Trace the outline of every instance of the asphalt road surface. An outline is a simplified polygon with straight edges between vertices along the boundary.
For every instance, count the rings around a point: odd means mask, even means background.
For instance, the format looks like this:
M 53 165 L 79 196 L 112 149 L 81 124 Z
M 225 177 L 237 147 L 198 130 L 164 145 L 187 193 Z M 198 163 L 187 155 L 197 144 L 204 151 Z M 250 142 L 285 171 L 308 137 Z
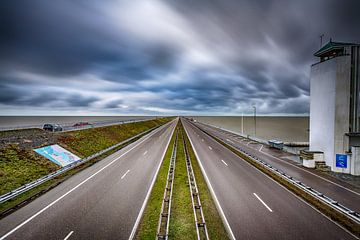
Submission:
M 342 204 L 355 211 L 360 212 L 360 191 L 354 187 L 349 185 L 334 178 L 321 175 L 314 170 L 307 169 L 301 166 L 296 165 L 288 160 L 281 159 L 282 151 L 272 149 L 262 146 L 262 144 L 253 144 L 248 142 L 244 142 L 243 139 L 236 135 L 231 133 L 203 125 L 204 124 L 196 124 L 204 130 L 210 133 L 224 141 L 230 141 L 237 146 L 245 150 L 249 153 L 270 164 L 274 167 L 284 172 L 311 187 L 321 192 Z
M 155 177 L 170 140 L 171 136 L 176 124 L 175 120 L 143 137 L 137 141 L 68 179 L 58 186 L 12 214 L 0 220 L 0 239 L 128 239 L 131 234 L 151 185 Z
M 193 125 L 189 121 L 183 120 L 184 125 L 197 155 L 227 220 L 234 236 L 237 239 L 341 239 L 355 239 L 355 237 L 310 206 L 261 172 L 243 160 Z

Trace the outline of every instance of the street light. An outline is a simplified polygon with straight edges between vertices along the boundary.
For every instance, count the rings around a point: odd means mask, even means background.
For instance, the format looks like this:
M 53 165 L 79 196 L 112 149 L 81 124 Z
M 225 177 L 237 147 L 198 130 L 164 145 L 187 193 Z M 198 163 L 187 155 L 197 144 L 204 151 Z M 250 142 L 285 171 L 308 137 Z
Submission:
M 254 108 L 254 135 L 256 138 L 256 106 L 255 105 L 251 106 Z

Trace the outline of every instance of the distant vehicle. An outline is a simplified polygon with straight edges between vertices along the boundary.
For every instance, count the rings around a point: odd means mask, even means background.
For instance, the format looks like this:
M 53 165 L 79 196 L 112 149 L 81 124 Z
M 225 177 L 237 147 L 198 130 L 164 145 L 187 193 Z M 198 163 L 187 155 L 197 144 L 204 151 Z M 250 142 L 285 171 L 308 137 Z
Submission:
M 281 141 L 277 140 L 269 140 L 268 142 L 270 146 L 270 147 L 275 148 L 281 150 L 283 149 L 284 145 L 285 144 Z
M 92 125 L 88 122 L 80 122 L 76 123 L 72 126 L 75 127 L 80 127 L 90 125 Z
M 60 131 L 64 130 L 63 129 L 59 124 L 44 124 L 43 127 L 44 130 L 49 131 L 55 132 Z

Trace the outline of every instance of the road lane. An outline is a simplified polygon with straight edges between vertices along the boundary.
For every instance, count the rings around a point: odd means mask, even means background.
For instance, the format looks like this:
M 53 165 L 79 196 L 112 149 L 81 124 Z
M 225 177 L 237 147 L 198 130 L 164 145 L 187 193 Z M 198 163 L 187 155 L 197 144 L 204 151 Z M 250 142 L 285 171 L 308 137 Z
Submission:
M 244 143 L 243 139 L 240 139 L 234 134 L 203 125 L 198 124 L 196 125 L 225 141 L 228 139 L 237 146 L 254 156 L 256 156 L 260 159 L 268 163 L 274 167 L 284 172 L 309 186 L 319 191 L 355 211 L 360 212 L 360 192 L 347 184 L 338 180 L 333 178 L 329 179 L 319 175 L 315 172 L 304 168 L 286 160 L 280 159 L 282 158 L 272 156 L 268 153 L 264 151 L 263 147 L 261 147 L 260 151 L 251 147 Z
M 165 152 L 176 124 L 174 120 L 173 122 L 151 133 L 101 161 L 73 176 L 60 185 L 14 213 L 0 220 L 0 236 L 2 236 L 40 211 L 42 212 L 9 235 L 6 239 L 62 239 L 73 230 L 72 239 L 128 239 L 153 178 Z M 142 155 L 144 151 L 148 151 L 146 158 Z M 123 174 L 131 168 L 124 179 Z
M 219 202 L 234 234 L 237 239 L 355 239 L 349 233 L 325 217 L 281 186 L 223 146 L 186 121 L 183 121 L 185 127 L 194 146 L 194 148 L 213 188 Z M 271 212 L 265 208 L 254 195 L 255 192 L 262 200 L 273 211 Z M 224 167 L 224 164 L 218 159 L 225 159 L 229 167 Z M 211 146 L 213 150 L 209 151 L 208 146 Z M 204 138 L 204 142 L 199 140 Z

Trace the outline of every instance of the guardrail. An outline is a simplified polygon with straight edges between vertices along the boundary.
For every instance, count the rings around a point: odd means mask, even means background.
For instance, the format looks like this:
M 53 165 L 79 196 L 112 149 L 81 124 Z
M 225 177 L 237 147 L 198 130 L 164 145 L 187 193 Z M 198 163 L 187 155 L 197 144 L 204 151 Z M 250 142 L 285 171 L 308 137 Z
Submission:
M 174 175 L 176 159 L 177 148 L 178 136 L 178 131 L 180 130 L 177 130 L 172 152 L 169 168 L 167 176 L 167 181 L 166 186 L 164 192 L 161 210 L 159 220 L 157 231 L 157 235 L 156 239 L 161 240 L 167 240 L 168 238 L 169 226 L 171 210 L 172 195 L 173 189 Z
M 193 210 L 195 221 L 197 236 L 197 240 L 204 239 L 209 240 L 209 237 L 206 224 L 200 199 L 199 191 L 197 186 L 195 177 L 193 169 L 186 142 L 185 137 L 182 130 L 181 130 L 182 138 L 183 136 L 184 153 L 186 160 L 187 168 L 187 172 L 192 203 Z
M 18 188 L 0 196 L 0 204 L 1 204 L 9 200 L 38 186 L 49 180 L 54 178 L 78 166 L 107 152 L 131 141 L 135 139 L 152 131 L 157 128 L 165 126 L 167 123 L 162 125 L 154 127 L 136 135 L 114 145 L 104 149 L 94 154 L 74 162 L 54 172 L 40 178 L 24 185 Z
M 252 155 L 233 143 L 223 141 L 219 139 L 223 143 L 239 151 L 244 154 L 252 160 L 255 161 L 263 167 L 279 176 L 286 181 L 294 185 L 307 193 L 313 197 L 324 203 L 343 214 L 349 218 L 360 224 L 360 214 L 343 205 L 322 193 L 318 191 L 287 174 L 276 168 L 264 161 Z M 206 134 L 214 138 L 218 139 L 202 129 L 198 128 Z

